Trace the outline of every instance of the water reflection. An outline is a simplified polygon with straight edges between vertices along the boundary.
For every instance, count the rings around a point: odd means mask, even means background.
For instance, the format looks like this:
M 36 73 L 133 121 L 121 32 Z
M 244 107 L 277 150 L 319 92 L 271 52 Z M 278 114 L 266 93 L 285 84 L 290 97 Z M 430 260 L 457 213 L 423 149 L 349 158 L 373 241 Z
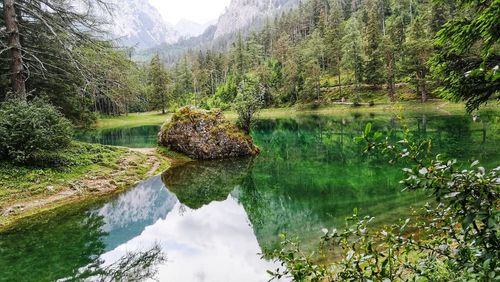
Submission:
M 198 209 L 214 201 L 224 201 L 232 191 L 241 184 L 243 178 L 247 176 L 252 168 L 253 162 L 253 158 L 239 158 L 239 159 L 215 161 L 205 161 L 191 162 L 181 166 L 173 168 L 165 172 L 162 176 L 163 181 L 170 191 L 176 194 L 181 203 L 192 209 Z
M 106 265 L 102 259 L 96 259 L 95 262 L 81 269 L 76 276 L 58 280 L 58 282 L 73 281 L 105 282 L 128 281 L 145 281 L 151 279 L 156 280 L 158 272 L 158 265 L 165 262 L 166 258 L 160 246 L 156 245 L 150 249 L 133 252 L 129 252 L 113 263 Z
M 85 142 L 94 143 L 117 146 L 122 146 L 134 148 L 141 148 L 152 147 L 156 145 L 157 134 L 161 126 L 153 125 L 151 126 L 143 126 L 128 128 L 87 130 L 76 131 L 75 136 L 76 139 Z
M 258 121 L 253 134 L 254 141 L 261 147 L 261 155 L 254 159 L 238 159 L 220 162 L 192 162 L 145 181 L 136 187 L 98 207 L 81 210 L 71 207 L 61 215 L 32 222 L 42 222 L 0 236 L 0 281 L 17 281 L 21 276 L 23 281 L 53 281 L 80 274 L 96 263 L 102 269 L 118 263 L 127 255 L 144 253 L 156 246 L 167 255 L 167 261 L 154 268 L 161 281 L 267 281 L 266 269 L 274 268 L 273 264 L 260 258 L 261 248 L 276 248 L 279 244 L 278 234 L 285 232 L 293 237 L 300 236 L 306 249 L 308 244 L 316 244 L 322 228 L 341 227 L 354 208 L 359 208 L 361 213 L 376 216 L 377 223 L 388 223 L 408 214 L 411 206 L 426 200 L 425 194 L 400 192 L 401 167 L 390 165 L 383 159 L 362 155 L 360 146 L 352 140 L 361 134 L 367 122 L 372 122 L 375 130 L 392 130 L 401 132 L 402 122 L 418 137 L 432 139 L 435 151 L 465 161 L 477 157 L 486 168 L 498 165 L 500 125 L 498 115 L 483 115 L 480 122 L 472 122 L 471 117 L 418 115 L 402 120 L 392 117 L 376 115 L 362 115 L 338 117 L 309 116 L 300 118 Z M 156 130 L 125 131 L 116 129 L 105 138 L 91 139 L 99 143 L 140 147 L 155 143 Z M 141 138 L 130 138 L 137 133 Z
M 100 257 L 108 263 L 112 263 L 129 251 L 138 251 L 149 247 L 152 243 L 159 244 L 167 256 L 167 263 L 158 267 L 158 278 L 163 281 L 264 281 L 268 278 L 265 270 L 273 268 L 274 264 L 260 258 L 261 250 L 243 206 L 230 193 L 236 186 L 229 190 L 217 190 L 205 189 L 207 199 L 203 203 L 190 201 L 186 203 L 177 200 L 176 196 L 163 186 L 160 177 L 156 177 L 138 186 L 139 193 L 133 190 L 120 196 L 116 201 L 107 205 L 98 211 L 98 214 L 103 215 L 106 228 L 109 233 L 104 241 L 111 242 L 114 247 Z M 215 163 L 213 167 L 206 163 L 200 166 L 190 165 L 184 169 L 186 175 L 195 176 L 198 171 L 210 171 L 215 174 L 213 185 L 235 170 L 224 171 L 225 164 Z M 194 180 L 192 186 L 183 184 L 175 189 L 180 192 L 185 187 L 188 194 L 193 195 L 200 182 Z M 176 199 L 164 205 L 156 206 L 157 199 Z M 133 227 L 141 225 L 139 234 L 128 232 L 129 227 Z M 160 214 L 167 214 L 158 218 L 155 214 L 150 212 L 151 208 L 158 210 Z M 116 214 L 121 214 L 119 221 L 114 220 Z M 145 227 L 141 223 L 155 221 Z M 198 177 L 207 176 L 198 173 Z M 122 236 L 125 229 L 127 236 Z M 117 241 L 121 243 L 115 247 Z
M 146 227 L 152 225 L 160 219 L 165 217 L 174 207 L 177 202 L 177 198 L 173 194 L 168 192 L 163 185 L 160 177 L 154 177 L 139 184 L 133 189 L 121 195 L 115 200 L 106 204 L 96 212 L 103 218 L 104 226 L 101 228 L 108 234 L 104 240 L 106 247 L 106 251 L 112 250 L 121 245 L 140 235 Z

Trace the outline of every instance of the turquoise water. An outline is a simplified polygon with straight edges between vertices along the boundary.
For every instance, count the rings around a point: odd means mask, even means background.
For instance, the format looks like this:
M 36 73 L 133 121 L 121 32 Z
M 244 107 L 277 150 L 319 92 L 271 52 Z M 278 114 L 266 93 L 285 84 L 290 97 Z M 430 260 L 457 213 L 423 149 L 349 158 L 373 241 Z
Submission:
M 170 170 L 162 175 L 148 179 L 126 192 L 100 204 L 84 209 L 67 209 L 56 217 L 49 217 L 46 221 L 0 235 L 0 281 L 53 281 L 81 275 L 92 266 L 104 268 L 135 252 L 146 251 L 158 245 L 168 260 L 156 267 L 160 281 L 268 281 L 266 270 L 277 267 L 275 263 L 261 258 L 262 249 L 276 248 L 279 243 L 278 234 L 285 233 L 302 238 L 305 248 L 315 248 L 322 228 L 343 227 L 345 217 L 350 216 L 354 208 L 358 208 L 361 214 L 376 216 L 375 224 L 389 223 L 410 214 L 412 206 L 420 206 L 429 199 L 425 194 L 402 191 L 398 183 L 402 176 L 401 167 L 390 165 L 381 158 L 363 156 L 361 147 L 352 140 L 361 134 L 367 122 L 372 122 L 375 129 L 401 130 L 403 125 L 408 126 L 417 138 L 432 138 L 435 151 L 466 161 L 477 158 L 488 168 L 499 164 L 499 117 L 495 115 L 483 115 L 477 122 L 468 116 L 443 116 L 417 115 L 401 120 L 389 115 L 371 115 L 367 114 L 338 117 L 310 116 L 272 120 L 259 120 L 253 132 L 253 138 L 262 151 L 258 158 L 208 162 L 194 162 Z M 159 126 L 147 126 L 138 128 L 80 132 L 76 138 L 89 142 L 134 147 L 153 147 Z

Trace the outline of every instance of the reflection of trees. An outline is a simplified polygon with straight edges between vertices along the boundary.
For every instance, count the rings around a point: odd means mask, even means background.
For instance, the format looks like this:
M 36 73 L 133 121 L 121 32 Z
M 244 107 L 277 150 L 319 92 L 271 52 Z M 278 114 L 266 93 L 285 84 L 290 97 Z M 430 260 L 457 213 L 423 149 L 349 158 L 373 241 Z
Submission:
M 345 217 L 350 216 L 354 208 L 360 208 L 360 213 L 376 216 L 379 221 L 385 223 L 410 213 L 409 207 L 423 200 L 423 195 L 416 193 L 399 193 L 401 189 L 398 183 L 402 176 L 401 168 L 390 165 L 378 156 L 372 156 L 368 159 L 362 152 L 362 147 L 354 142 L 353 138 L 361 135 L 367 122 L 372 122 L 374 130 L 391 131 L 402 135 L 402 125 L 407 126 L 410 131 L 418 137 L 431 138 L 436 151 L 443 152 L 453 157 L 466 158 L 475 150 L 483 150 L 484 126 L 480 124 L 473 128 L 469 117 L 457 116 L 446 117 L 427 115 L 402 119 L 393 116 L 371 115 L 354 117 L 302 117 L 294 119 L 281 119 L 269 121 L 259 121 L 253 133 L 254 141 L 263 148 L 251 173 L 244 182 L 238 197 L 247 212 L 261 246 L 276 247 L 278 241 L 277 234 L 284 232 L 300 236 L 306 241 L 303 235 L 320 236 L 322 227 L 329 228 L 344 224 Z M 477 130 L 476 142 L 473 137 Z
M 74 276 L 80 268 L 93 263 L 104 252 L 105 246 L 101 238 L 106 234 L 101 230 L 103 223 L 103 218 L 93 213 L 77 213 L 63 217 L 54 217 L 45 223 L 14 231 L 0 235 L 0 280 L 5 281 L 23 281 L 54 281 L 61 278 Z
M 470 154 L 470 146 L 473 142 L 471 138 L 471 130 L 470 126 L 471 122 L 471 118 L 466 116 L 444 116 L 437 118 L 431 118 L 423 115 L 416 119 L 416 125 L 413 130 L 413 131 L 417 137 L 425 138 L 429 138 L 432 140 L 434 151 L 454 157 L 461 157 Z
M 103 217 L 94 212 L 81 213 L 79 210 L 72 213 L 62 211 L 44 223 L 22 227 L 0 235 L 0 281 L 31 281 L 38 282 L 59 280 L 64 281 L 142 281 L 147 278 L 152 278 L 157 272 L 156 266 L 165 260 L 160 247 L 156 246 L 149 250 L 145 251 L 129 253 L 116 262 L 106 266 L 100 257 L 105 251 L 105 245 L 102 239 L 107 235 L 103 230 Z
M 98 130 L 76 131 L 76 139 L 88 142 L 110 145 L 115 145 L 135 147 L 148 147 L 156 144 L 156 136 L 160 128 L 159 126 L 139 126 L 141 127 L 125 128 L 102 129 Z
M 149 279 L 155 278 L 158 273 L 158 266 L 166 261 L 166 258 L 160 246 L 156 244 L 155 246 L 145 251 L 131 252 L 128 253 L 112 264 L 105 266 L 103 261 L 97 260 L 92 264 L 88 266 L 80 273 L 70 278 L 62 279 L 65 281 L 87 281 L 110 282 L 128 281 L 129 282 L 135 281 L 139 282 Z
M 197 209 L 214 201 L 221 201 L 226 200 L 228 196 L 241 182 L 251 168 L 253 162 L 253 158 L 239 158 L 239 159 L 212 161 L 203 161 L 191 162 L 181 166 L 170 169 L 162 175 L 162 179 L 169 190 L 175 194 L 181 203 L 193 209 Z
M 300 236 L 307 241 L 320 236 L 322 227 L 331 227 L 343 224 L 345 217 L 350 216 L 354 208 L 360 208 L 363 214 L 377 215 L 385 213 L 388 209 L 405 208 L 415 201 L 415 195 L 399 193 L 398 181 L 401 174 L 400 168 L 387 166 L 386 162 L 373 161 L 368 162 L 362 151 L 362 147 L 352 140 L 362 134 L 367 120 L 362 118 L 314 118 L 304 117 L 292 120 L 275 120 L 268 125 L 262 124 L 257 126 L 253 134 L 254 140 L 262 147 L 262 153 L 257 159 L 251 174 L 247 176 L 238 198 L 247 212 L 261 246 L 269 248 L 277 247 L 278 239 L 277 235 L 284 232 Z M 374 128 L 391 130 L 396 124 L 388 124 L 386 119 L 377 119 L 373 115 L 370 119 L 374 123 Z M 308 235 L 313 238 L 303 238 Z

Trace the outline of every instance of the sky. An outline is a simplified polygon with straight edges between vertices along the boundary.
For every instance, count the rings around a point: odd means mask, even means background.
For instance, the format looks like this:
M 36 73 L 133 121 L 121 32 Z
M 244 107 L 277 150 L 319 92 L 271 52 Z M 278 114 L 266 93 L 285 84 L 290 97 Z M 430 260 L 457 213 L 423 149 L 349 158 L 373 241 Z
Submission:
M 175 25 L 180 19 L 185 19 L 202 24 L 204 24 L 219 17 L 223 13 L 225 8 L 230 4 L 230 0 L 149 0 L 151 4 L 157 8 L 167 22 Z

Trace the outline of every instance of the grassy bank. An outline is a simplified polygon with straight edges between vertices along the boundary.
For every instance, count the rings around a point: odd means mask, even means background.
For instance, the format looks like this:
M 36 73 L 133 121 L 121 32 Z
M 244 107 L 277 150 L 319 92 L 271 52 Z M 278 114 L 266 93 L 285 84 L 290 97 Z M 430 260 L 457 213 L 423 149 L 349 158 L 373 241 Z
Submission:
M 416 112 L 423 113 L 427 112 L 431 113 L 450 114 L 465 114 L 464 105 L 460 103 L 452 103 L 444 101 L 432 101 L 427 103 L 413 102 L 402 102 L 391 104 L 376 104 L 373 106 L 363 105 L 359 107 L 354 107 L 350 104 L 337 103 L 324 106 L 308 105 L 303 105 L 287 108 L 281 108 L 265 109 L 259 113 L 259 118 L 275 118 L 297 116 L 310 114 L 327 115 L 338 115 L 356 113 L 386 113 L 390 114 L 409 113 Z M 112 128 L 129 127 L 149 125 L 160 125 L 171 118 L 171 114 L 167 114 L 163 115 L 157 112 L 147 112 L 145 113 L 137 113 L 121 116 L 100 118 L 96 126 L 99 128 Z M 232 120 L 236 120 L 236 114 L 231 111 L 226 111 L 225 114 L 228 119 Z
M 130 187 L 139 181 L 165 170 L 169 167 L 170 163 L 153 151 L 146 152 L 136 151 L 124 148 L 87 144 L 75 142 L 62 153 L 63 161 L 59 167 L 53 168 L 42 168 L 22 166 L 0 161 L 0 231 L 6 229 L 20 219 L 32 216 L 39 213 L 52 210 L 73 203 L 78 203 L 116 193 Z

